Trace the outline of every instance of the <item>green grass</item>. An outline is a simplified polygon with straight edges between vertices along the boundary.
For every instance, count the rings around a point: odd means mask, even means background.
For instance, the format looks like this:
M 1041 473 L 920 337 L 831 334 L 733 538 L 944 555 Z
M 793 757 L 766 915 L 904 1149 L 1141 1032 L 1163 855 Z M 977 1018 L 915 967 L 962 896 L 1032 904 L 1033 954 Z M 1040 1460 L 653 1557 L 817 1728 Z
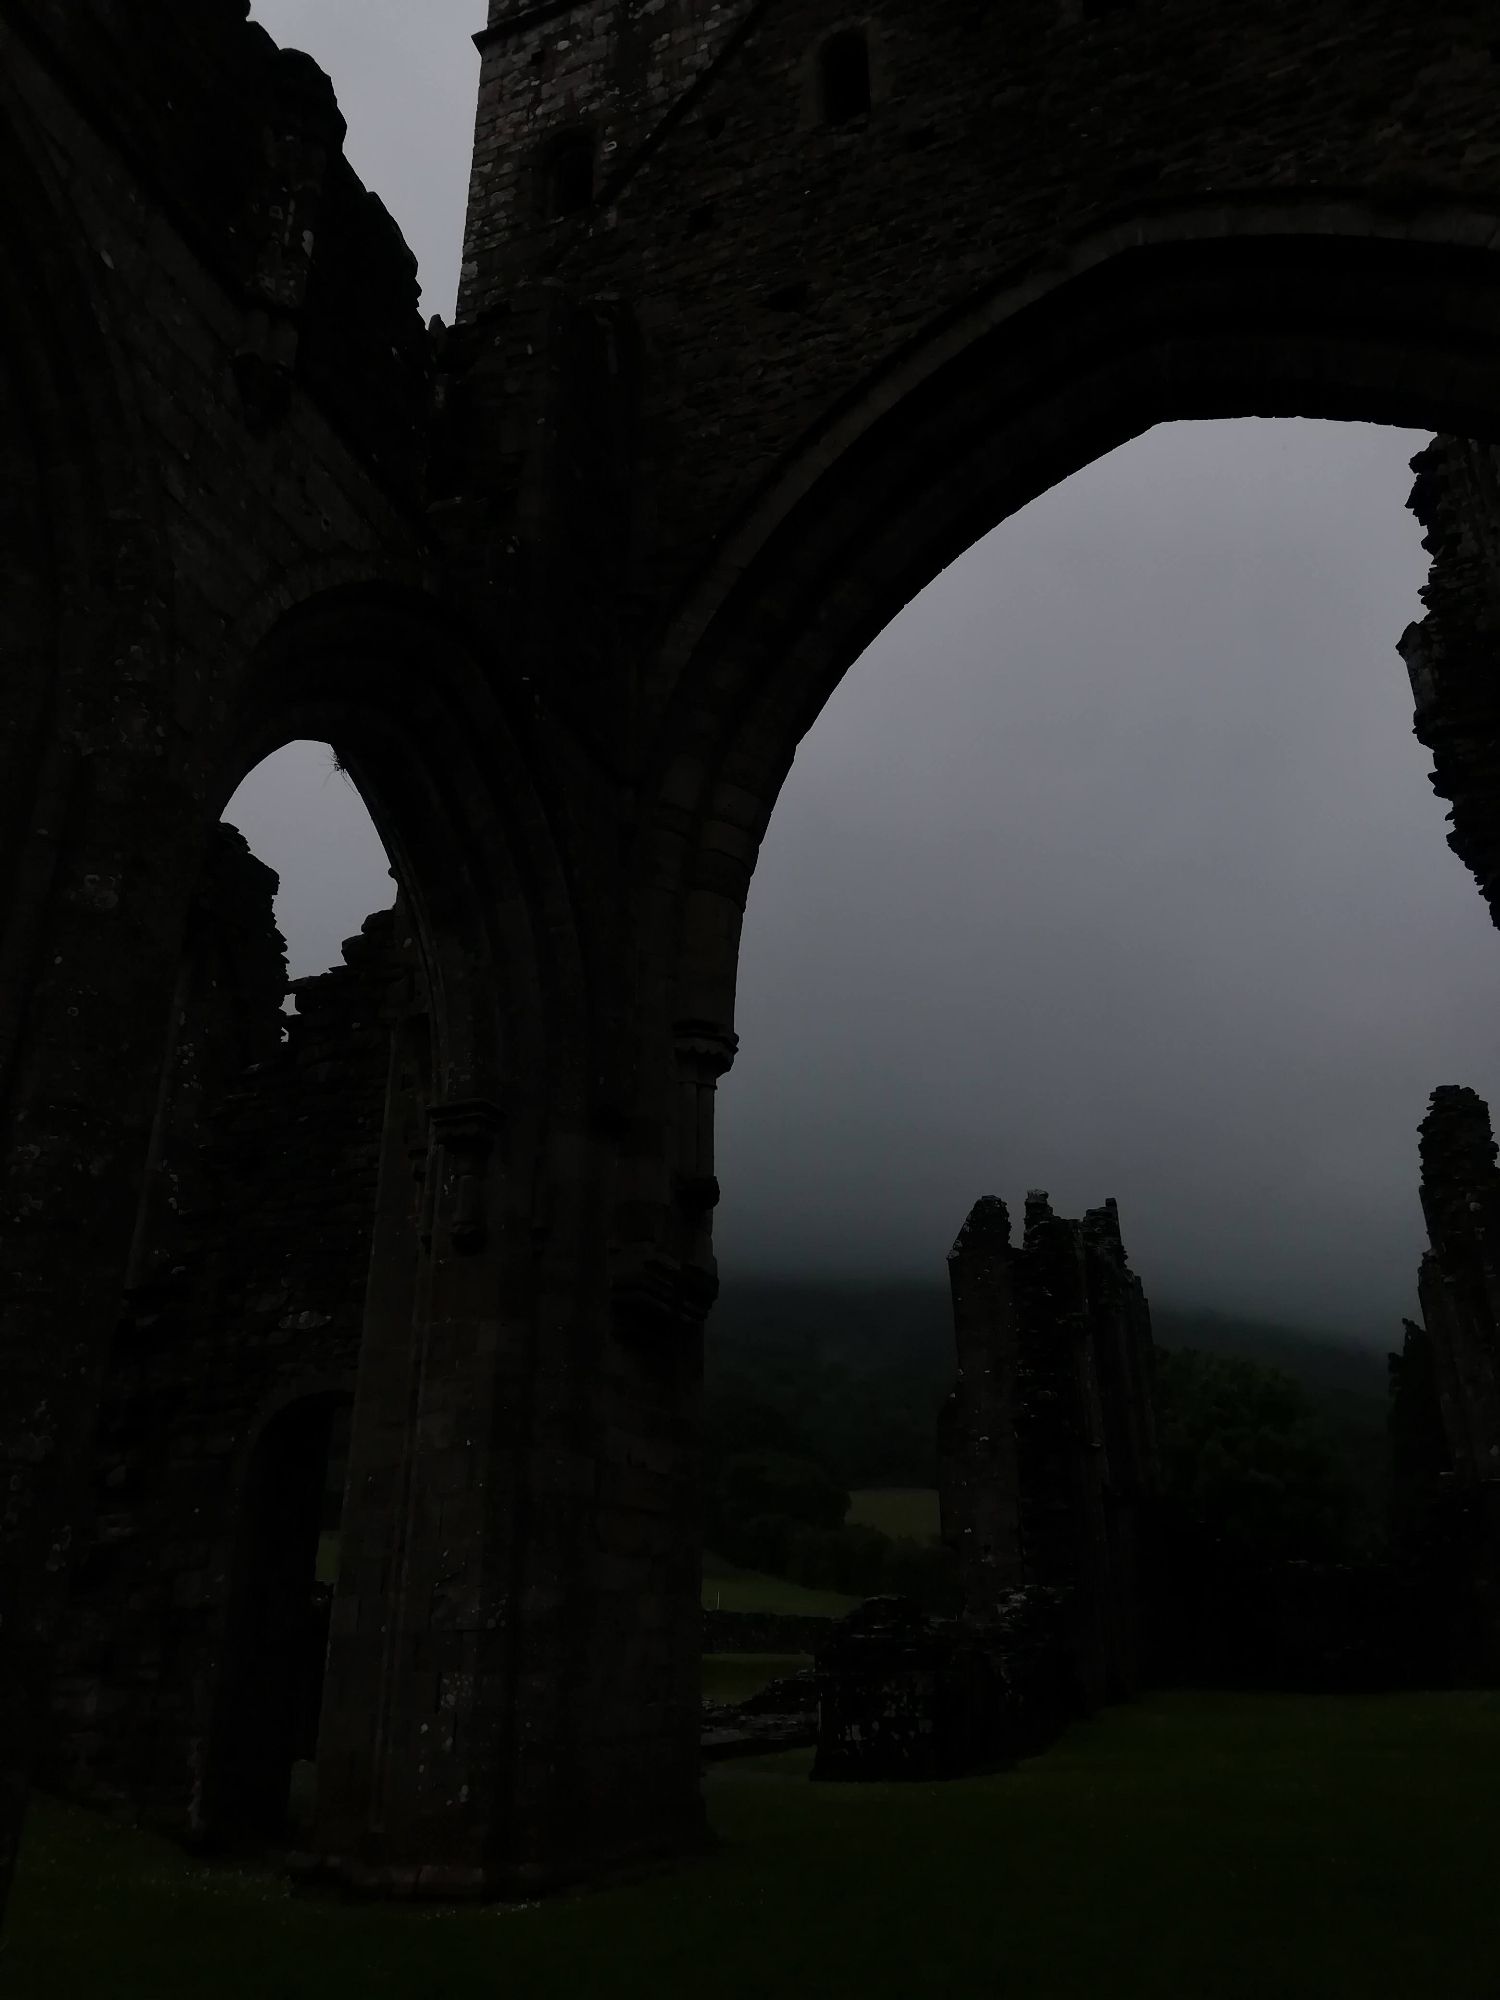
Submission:
M 702 1602 L 705 1608 L 737 1612 L 766 1612 L 817 1616 L 840 1617 L 860 1600 L 831 1591 L 808 1588 L 780 1578 L 734 1567 L 721 1559 L 706 1554 L 703 1566 Z
M 726 1654 L 722 1655 L 704 1655 L 702 1663 L 702 1692 L 705 1699 L 720 1703 L 738 1703 L 757 1693 L 772 1680 L 792 1674 L 811 1663 L 807 1654 Z
M 937 1539 L 939 1532 L 939 1507 L 937 1490 L 930 1488 L 882 1488 L 857 1490 L 852 1493 L 847 1520 L 851 1523 L 870 1526 L 895 1539 L 903 1538 L 926 1542 Z
M 1500 1699 L 1441 1695 L 1351 1700 L 1214 1696 L 1159 1697 L 1102 1715 L 1011 1775 L 940 1786 L 809 1786 L 806 1753 L 732 1763 L 710 1773 L 706 1791 L 721 1844 L 710 1858 L 637 1883 L 518 1909 L 443 1912 L 294 1900 L 269 1873 L 209 1871 L 166 1845 L 39 1799 L 17 1883 L 0 1986 L 7 2000 L 479 2000 L 763 2000 L 766 1994 L 829 2000 L 1383 2000 L 1495 2000 L 1500 1993 L 1500 1907 L 1493 1862 L 1500 1845 Z

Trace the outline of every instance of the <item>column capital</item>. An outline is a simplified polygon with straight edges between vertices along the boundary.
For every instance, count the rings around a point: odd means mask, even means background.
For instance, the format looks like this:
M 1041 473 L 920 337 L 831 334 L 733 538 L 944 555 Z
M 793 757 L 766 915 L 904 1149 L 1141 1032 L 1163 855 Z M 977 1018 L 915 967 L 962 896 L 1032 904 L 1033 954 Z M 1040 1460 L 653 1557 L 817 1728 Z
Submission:
M 738 1036 L 720 1023 L 696 1019 L 676 1021 L 673 1026 L 674 1048 L 679 1065 L 700 1080 L 713 1081 L 729 1071 L 738 1049 Z

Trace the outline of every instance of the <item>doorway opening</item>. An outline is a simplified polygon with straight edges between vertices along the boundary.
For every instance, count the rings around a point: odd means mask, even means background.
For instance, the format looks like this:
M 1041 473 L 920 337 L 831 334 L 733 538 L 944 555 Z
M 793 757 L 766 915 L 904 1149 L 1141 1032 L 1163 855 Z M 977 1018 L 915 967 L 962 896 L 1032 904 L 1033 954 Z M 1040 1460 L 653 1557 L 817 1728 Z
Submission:
M 219 1723 L 218 1823 L 226 1835 L 269 1843 L 294 1838 L 311 1825 L 316 1799 L 317 1742 L 349 1441 L 350 1405 L 346 1398 L 314 1395 L 281 1410 L 267 1423 L 251 1452 L 242 1494 L 227 1626 Z

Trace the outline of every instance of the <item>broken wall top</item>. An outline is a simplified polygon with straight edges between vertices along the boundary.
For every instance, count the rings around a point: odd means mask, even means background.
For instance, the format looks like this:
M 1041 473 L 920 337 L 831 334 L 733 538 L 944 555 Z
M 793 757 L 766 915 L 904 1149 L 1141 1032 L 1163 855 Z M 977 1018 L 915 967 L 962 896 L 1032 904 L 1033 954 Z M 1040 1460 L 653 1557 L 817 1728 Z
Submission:
M 352 447 L 399 486 L 415 482 L 424 454 L 433 352 L 420 312 L 415 259 L 382 201 L 365 187 L 342 152 L 345 127 L 330 80 L 309 55 L 281 48 L 248 16 L 248 0 L 161 0 L 129 8 L 108 0 L 12 0 L 5 16 L 221 282 L 254 306 L 266 283 L 266 242 L 295 200 L 308 218 L 298 243 L 309 255 L 304 295 L 296 300 L 297 378 Z

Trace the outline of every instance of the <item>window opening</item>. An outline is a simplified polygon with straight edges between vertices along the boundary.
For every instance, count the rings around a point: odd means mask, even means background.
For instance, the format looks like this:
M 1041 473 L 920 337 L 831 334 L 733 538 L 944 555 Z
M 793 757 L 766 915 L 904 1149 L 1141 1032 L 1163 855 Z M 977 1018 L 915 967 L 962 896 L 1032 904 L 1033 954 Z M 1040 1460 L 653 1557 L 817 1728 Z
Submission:
M 570 132 L 552 141 L 543 157 L 540 176 L 540 204 L 544 217 L 556 219 L 579 212 L 591 205 L 594 193 L 594 143 L 592 135 L 586 132 Z
M 821 48 L 819 60 L 820 96 L 823 121 L 831 125 L 845 124 L 868 115 L 871 104 L 868 40 L 863 29 L 850 28 L 837 32 Z

